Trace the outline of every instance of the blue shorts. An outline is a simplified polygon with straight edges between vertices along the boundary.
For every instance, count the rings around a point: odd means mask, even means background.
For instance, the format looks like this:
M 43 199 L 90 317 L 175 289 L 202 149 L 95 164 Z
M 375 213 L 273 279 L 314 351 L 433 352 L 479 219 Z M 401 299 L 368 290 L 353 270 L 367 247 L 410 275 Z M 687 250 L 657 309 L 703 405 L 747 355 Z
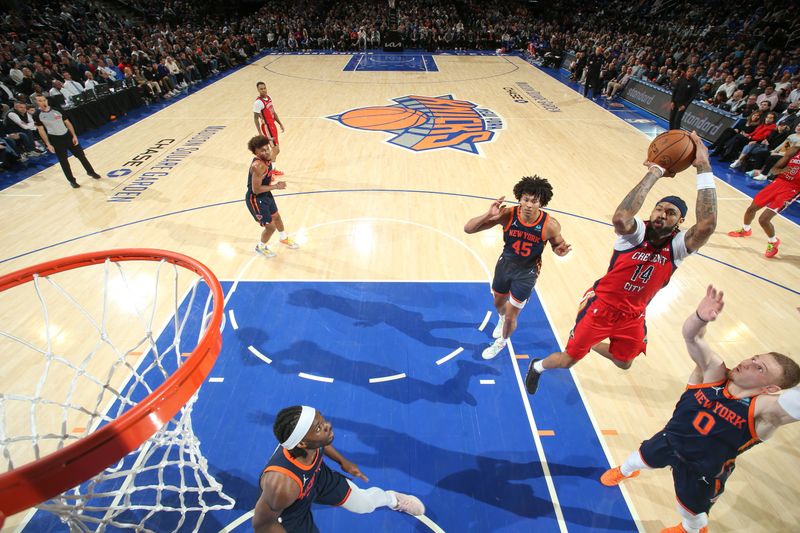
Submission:
M 340 506 L 348 499 L 351 490 L 346 478 L 343 474 L 332 470 L 323 462 L 320 468 L 316 481 L 306 497 L 301 501 L 296 502 L 284 511 L 280 517 L 280 521 L 287 533 L 319 533 L 319 529 L 315 525 L 311 511 L 311 503 L 315 502 L 326 505 L 335 506 Z
M 271 192 L 262 195 L 248 194 L 245 199 L 248 209 L 253 217 L 259 224 L 263 226 L 272 222 L 273 217 L 278 211 L 277 205 Z
M 641 457 L 648 466 L 655 468 L 671 467 L 675 491 L 678 502 L 683 508 L 695 515 L 709 512 L 712 506 L 724 491 L 724 485 L 734 468 L 733 462 L 723 469 L 722 473 L 716 476 L 710 475 L 703 475 L 675 450 L 669 441 L 669 437 L 666 433 L 660 432 L 643 442 L 639 449 Z
M 522 304 L 528 300 L 532 292 L 538 278 L 538 267 L 534 265 L 532 268 L 521 267 L 508 259 L 501 256 L 498 260 L 496 264 L 492 286 L 493 293 L 505 295 L 510 294 L 518 303 Z

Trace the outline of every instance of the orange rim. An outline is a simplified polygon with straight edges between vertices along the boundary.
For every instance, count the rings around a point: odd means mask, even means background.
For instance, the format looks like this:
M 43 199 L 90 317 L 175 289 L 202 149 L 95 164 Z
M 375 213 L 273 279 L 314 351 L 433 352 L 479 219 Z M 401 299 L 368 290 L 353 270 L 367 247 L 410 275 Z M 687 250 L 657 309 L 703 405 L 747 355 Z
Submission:
M 10 516 L 56 496 L 86 481 L 137 448 L 170 420 L 189 400 L 204 381 L 214 364 L 221 348 L 220 326 L 222 318 L 224 297 L 219 281 L 210 269 L 195 259 L 179 253 L 164 250 L 131 248 L 87 253 L 54 260 L 20 270 L 0 277 L 0 292 L 31 281 L 34 275 L 45 276 L 86 266 L 101 264 L 108 259 L 114 262 L 129 261 L 166 261 L 194 272 L 207 283 L 213 296 L 212 314 L 205 333 L 191 354 L 165 382 L 135 406 L 118 418 L 84 438 L 42 458 L 0 475 L 0 515 Z

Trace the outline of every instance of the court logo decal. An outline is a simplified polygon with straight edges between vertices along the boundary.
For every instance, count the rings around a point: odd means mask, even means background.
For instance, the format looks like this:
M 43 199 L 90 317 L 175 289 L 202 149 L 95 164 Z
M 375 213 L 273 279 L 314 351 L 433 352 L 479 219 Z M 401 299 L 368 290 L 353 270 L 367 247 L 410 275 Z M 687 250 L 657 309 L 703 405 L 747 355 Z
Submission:
M 395 105 L 365 107 L 352 109 L 339 114 L 326 117 L 352 129 L 387 132 L 391 137 L 385 141 L 390 144 L 417 152 L 449 148 L 479 155 L 479 144 L 493 141 L 496 133 L 503 128 L 503 119 L 496 113 L 469 101 L 454 99 L 452 95 L 446 95 L 434 97 L 410 95 L 392 99 Z

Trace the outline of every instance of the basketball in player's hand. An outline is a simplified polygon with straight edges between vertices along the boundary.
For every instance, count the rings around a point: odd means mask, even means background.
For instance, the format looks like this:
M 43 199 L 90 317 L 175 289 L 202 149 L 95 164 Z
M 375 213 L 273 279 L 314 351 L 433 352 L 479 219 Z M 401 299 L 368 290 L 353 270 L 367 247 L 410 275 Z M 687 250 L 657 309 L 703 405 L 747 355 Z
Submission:
M 649 146 L 647 160 L 664 168 L 671 173 L 678 173 L 690 167 L 696 156 L 696 147 L 690 136 L 687 132 L 680 130 L 670 130 L 661 134 L 654 139 Z

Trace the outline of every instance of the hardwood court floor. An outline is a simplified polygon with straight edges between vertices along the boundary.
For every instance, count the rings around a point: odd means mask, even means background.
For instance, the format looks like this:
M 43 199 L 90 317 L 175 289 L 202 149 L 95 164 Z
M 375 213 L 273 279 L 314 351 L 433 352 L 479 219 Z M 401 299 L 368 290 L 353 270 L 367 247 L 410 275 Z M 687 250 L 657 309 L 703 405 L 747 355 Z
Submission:
M 502 242 L 499 229 L 472 236 L 463 233 L 464 222 L 487 209 L 492 197 L 512 198 L 512 187 L 521 176 L 535 173 L 550 179 L 556 193 L 550 205 L 574 251 L 563 259 L 546 252 L 537 291 L 561 343 L 566 341 L 581 294 L 606 270 L 614 236 L 608 223 L 617 204 L 644 173 L 643 160 L 650 139 L 631 126 L 518 58 L 435 56 L 439 72 L 342 72 L 350 56 L 267 56 L 90 147 L 86 152 L 98 171 L 118 177 L 93 181 L 72 160 L 82 189 L 70 190 L 57 165 L 0 193 L 2 274 L 44 260 L 91 250 L 125 247 L 166 248 L 186 253 L 209 265 L 221 279 L 358 280 L 488 280 Z M 722 316 L 709 330 L 707 338 L 731 366 L 752 354 L 773 350 L 799 358 L 796 341 L 800 303 L 800 229 L 783 218 L 775 219 L 782 251 L 773 261 L 763 257 L 766 240 L 758 227 L 749 240 L 733 240 L 724 234 L 739 225 L 749 197 L 718 181 L 719 227 L 700 257 L 689 258 L 648 308 L 649 352 L 624 373 L 597 355 L 589 355 L 574 371 L 615 464 L 665 424 L 692 368 L 679 329 L 710 282 L 725 291 L 727 304 Z M 714 531 L 790 531 L 800 522 L 796 472 L 800 424 L 782 429 L 772 440 L 745 454 L 711 518 Z M 348 128 L 329 118 L 355 108 L 394 105 L 393 99 L 409 95 L 467 100 L 497 114 L 503 121 L 491 142 L 478 143 L 479 155 L 451 148 L 418 152 L 386 143 L 389 133 Z M 250 157 L 245 143 L 255 132 L 251 111 L 257 81 L 265 81 L 287 131 L 279 137 L 283 150 L 277 162 L 289 186 L 276 197 L 288 230 L 303 246 L 296 252 L 276 246 L 276 259 L 252 258 L 259 231 L 242 202 Z M 645 532 L 678 523 L 668 470 L 647 473 L 626 487 Z M 685 227 L 694 223 L 694 170 L 658 183 L 641 212 L 646 217 L 657 198 L 678 193 L 691 206 Z M 559 109 L 556 113 L 524 93 L 521 81 Z M 13 312 L 15 301 L 2 301 L 3 323 Z M 179 149 L 166 165 L 163 157 Z

